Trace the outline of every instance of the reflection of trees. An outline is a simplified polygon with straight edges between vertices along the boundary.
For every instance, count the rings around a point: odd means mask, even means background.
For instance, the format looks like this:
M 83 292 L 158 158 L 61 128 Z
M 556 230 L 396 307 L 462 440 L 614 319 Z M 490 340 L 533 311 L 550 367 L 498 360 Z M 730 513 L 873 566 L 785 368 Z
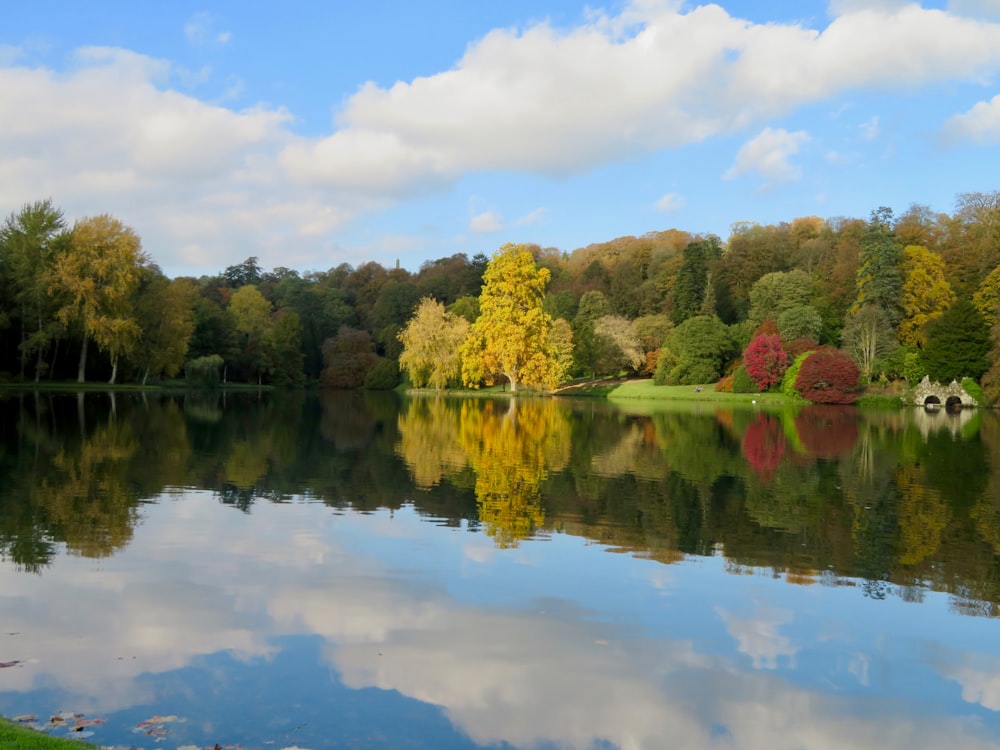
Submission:
M 524 402 L 512 398 L 508 403 L 466 401 L 462 406 L 459 439 L 476 474 L 476 495 L 481 521 L 500 548 L 514 547 L 544 523 L 544 515 L 541 505 L 541 485 L 550 471 L 559 471 L 568 463 L 570 448 L 570 426 L 559 404 L 551 399 L 535 399 Z
M 858 440 L 858 411 L 851 407 L 827 405 L 811 405 L 803 408 L 795 417 L 794 423 L 801 447 L 810 457 L 826 459 L 838 458 L 849 455 Z
M 761 480 L 769 482 L 773 477 L 785 453 L 786 440 L 783 432 L 781 423 L 777 418 L 761 412 L 747 428 L 742 441 L 742 451 L 748 462 Z
M 461 418 L 458 403 L 437 397 L 410 399 L 398 416 L 399 441 L 395 450 L 404 461 L 418 489 L 427 489 L 439 484 L 443 478 L 452 476 L 467 465 L 467 455 L 459 440 L 459 422 Z

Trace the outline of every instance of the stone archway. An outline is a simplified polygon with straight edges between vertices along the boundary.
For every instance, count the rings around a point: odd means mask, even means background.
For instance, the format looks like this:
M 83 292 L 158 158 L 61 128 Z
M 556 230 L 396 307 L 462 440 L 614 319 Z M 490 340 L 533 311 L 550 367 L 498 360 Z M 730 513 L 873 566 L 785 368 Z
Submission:
M 975 399 L 971 397 L 957 381 L 952 381 L 948 386 L 943 386 L 939 383 L 930 381 L 929 377 L 925 376 L 913 391 L 913 404 L 932 410 L 944 407 L 950 410 L 955 411 L 968 407 L 974 407 L 978 405 Z

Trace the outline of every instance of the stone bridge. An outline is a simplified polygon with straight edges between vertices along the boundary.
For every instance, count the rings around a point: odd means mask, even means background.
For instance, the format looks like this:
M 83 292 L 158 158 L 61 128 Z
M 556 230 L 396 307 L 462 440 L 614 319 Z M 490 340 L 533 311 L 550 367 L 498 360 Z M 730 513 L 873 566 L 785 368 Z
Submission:
M 959 383 L 953 380 L 949 385 L 945 386 L 929 380 L 929 376 L 925 376 L 914 390 L 913 401 L 914 405 L 936 408 L 943 406 L 950 408 L 963 408 L 974 407 L 978 405 L 975 399 L 971 397 Z

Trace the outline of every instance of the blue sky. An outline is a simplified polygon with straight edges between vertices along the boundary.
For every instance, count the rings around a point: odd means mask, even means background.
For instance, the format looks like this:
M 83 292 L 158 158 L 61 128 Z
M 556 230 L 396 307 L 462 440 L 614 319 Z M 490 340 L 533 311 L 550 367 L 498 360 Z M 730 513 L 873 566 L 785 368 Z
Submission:
M 901 213 L 914 203 L 952 213 L 958 193 L 1000 190 L 1000 0 L 731 2 L 711 5 L 665 0 L 584 4 L 567 0 L 347 2 L 44 2 L 6 7 L 0 35 L 0 210 L 7 216 L 26 202 L 51 197 L 69 219 L 109 212 L 136 229 L 148 251 L 168 275 L 213 273 L 255 254 L 263 266 L 317 270 L 371 260 L 416 270 L 422 262 L 460 252 L 489 254 L 506 242 L 534 242 L 568 251 L 593 242 L 671 228 L 727 235 L 733 222 L 773 223 L 807 215 L 864 217 L 883 204 Z

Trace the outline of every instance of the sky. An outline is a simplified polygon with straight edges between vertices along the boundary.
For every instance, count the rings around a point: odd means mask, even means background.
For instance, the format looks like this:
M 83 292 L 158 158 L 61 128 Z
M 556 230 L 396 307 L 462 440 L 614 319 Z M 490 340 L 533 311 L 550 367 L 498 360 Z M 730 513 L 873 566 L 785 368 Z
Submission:
M 714 6 L 671 0 L 584 3 L 567 0 L 385 0 L 376 3 L 153 0 L 41 0 L 8 4 L 0 31 L 0 212 L 7 217 L 29 202 L 50 198 L 70 222 L 108 212 L 137 231 L 146 251 L 168 276 L 213 274 L 254 255 L 262 266 L 312 271 L 373 261 L 416 271 L 423 262 L 460 253 L 489 255 L 508 242 L 528 242 L 569 252 L 587 244 L 672 228 L 727 237 L 734 222 L 776 223 L 807 215 L 865 218 L 881 205 L 902 213 L 915 203 L 952 214 L 959 194 L 1000 190 L 1000 0 L 945 0 L 912 4 L 895 0 L 725 0 Z

